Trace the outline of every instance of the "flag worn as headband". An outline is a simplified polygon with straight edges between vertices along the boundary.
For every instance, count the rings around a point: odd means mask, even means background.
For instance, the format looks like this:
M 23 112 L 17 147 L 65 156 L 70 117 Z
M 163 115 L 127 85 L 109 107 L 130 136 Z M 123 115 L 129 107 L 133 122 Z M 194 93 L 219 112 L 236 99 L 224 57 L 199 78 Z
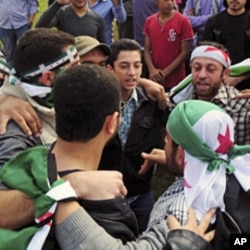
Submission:
M 225 68 L 229 68 L 231 64 L 231 61 L 228 54 L 224 51 L 213 46 L 198 46 L 198 47 L 194 49 L 191 55 L 190 61 L 192 62 L 193 59 L 197 57 L 203 57 L 212 59 L 217 61 L 221 63 Z
M 167 131 L 176 143 L 184 149 L 185 155 L 185 167 L 184 171 L 185 187 L 185 195 L 189 206 L 192 205 L 197 211 L 198 218 L 201 219 L 205 212 L 214 207 L 224 208 L 223 196 L 225 191 L 226 179 L 226 172 L 233 173 L 240 184 L 245 191 L 250 190 L 250 179 L 245 177 L 250 176 L 250 168 L 248 167 L 250 158 L 250 145 L 242 146 L 234 145 L 234 122 L 226 112 L 212 103 L 198 100 L 188 100 L 180 103 L 174 108 L 169 117 L 167 124 Z
M 43 86 L 38 86 L 37 84 L 33 83 L 27 83 L 22 80 L 26 79 L 28 80 L 28 79 L 41 75 L 44 71 L 51 70 L 61 67 L 68 63 L 73 62 L 77 56 L 77 51 L 75 47 L 76 46 L 72 46 L 64 52 L 58 57 L 52 60 L 39 65 L 36 67 L 25 72 L 20 73 L 18 77 L 15 74 L 15 69 L 2 60 L 0 60 L 0 72 L 5 74 L 9 76 L 9 83 L 15 85 L 20 85 L 24 90 L 30 97 L 37 96 L 42 98 L 46 96 L 47 94 L 51 93 L 52 89 L 51 87 Z
M 187 99 L 189 97 L 193 90 L 192 79 L 192 74 L 190 74 L 184 79 L 176 86 L 171 89 L 170 94 L 170 99 L 176 104 L 182 101 Z M 229 76 L 234 77 L 241 76 L 250 72 L 250 59 L 248 58 L 239 63 L 232 65 L 228 68 L 230 69 Z

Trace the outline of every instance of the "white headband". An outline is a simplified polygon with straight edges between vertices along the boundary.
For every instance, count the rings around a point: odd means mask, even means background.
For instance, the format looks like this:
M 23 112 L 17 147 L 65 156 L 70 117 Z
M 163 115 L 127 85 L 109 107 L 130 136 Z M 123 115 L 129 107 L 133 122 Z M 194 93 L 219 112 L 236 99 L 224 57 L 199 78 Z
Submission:
M 229 68 L 231 64 L 231 61 L 228 54 L 224 51 L 213 46 L 200 46 L 196 48 L 192 52 L 190 60 L 191 61 L 196 57 L 204 57 L 212 59 L 217 61 L 221 63 L 225 68 Z

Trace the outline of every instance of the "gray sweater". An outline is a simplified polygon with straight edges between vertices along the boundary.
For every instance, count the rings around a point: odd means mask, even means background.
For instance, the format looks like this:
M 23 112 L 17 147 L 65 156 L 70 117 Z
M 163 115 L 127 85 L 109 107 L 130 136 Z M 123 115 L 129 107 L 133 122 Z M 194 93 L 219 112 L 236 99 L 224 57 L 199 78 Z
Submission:
M 97 225 L 84 209 L 80 208 L 73 213 L 56 227 L 56 236 L 62 250 L 102 250 L 161 250 L 159 249 L 168 250 L 211 250 L 211 245 L 190 231 L 184 230 L 179 230 L 171 231 L 168 235 L 168 229 L 164 220 L 160 223 L 153 226 L 148 232 L 143 234 L 137 241 L 127 242 L 124 246 L 121 240 L 116 239 L 111 236 L 101 227 Z

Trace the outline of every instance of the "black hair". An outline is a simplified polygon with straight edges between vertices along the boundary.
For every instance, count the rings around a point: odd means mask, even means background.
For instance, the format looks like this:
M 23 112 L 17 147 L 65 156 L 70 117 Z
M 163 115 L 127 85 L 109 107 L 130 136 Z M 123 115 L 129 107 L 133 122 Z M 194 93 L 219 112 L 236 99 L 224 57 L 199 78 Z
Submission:
M 141 48 L 139 44 L 139 43 L 132 39 L 124 38 L 119 40 L 118 40 L 114 42 L 111 46 L 111 51 L 112 51 L 107 60 L 107 64 L 110 64 L 113 68 L 114 64 L 114 63 L 117 59 L 121 51 L 138 51 L 141 57 L 142 57 L 142 53 Z
M 83 65 L 78 65 L 64 71 L 58 78 L 55 83 L 54 104 L 56 115 L 56 131 L 59 137 L 66 141 L 85 142 L 95 137 L 99 133 L 103 126 L 106 116 L 120 110 L 120 93 L 119 82 L 112 72 L 98 65 L 90 64 L 81 64 Z
M 61 31 L 48 29 L 49 28 L 37 28 L 26 31 L 19 40 L 16 46 L 14 53 L 13 64 L 17 75 L 22 75 L 22 73 L 29 71 L 35 68 L 39 65 L 44 63 L 48 63 L 61 55 L 64 50 L 66 46 L 74 45 L 75 41 L 73 36 L 67 33 Z

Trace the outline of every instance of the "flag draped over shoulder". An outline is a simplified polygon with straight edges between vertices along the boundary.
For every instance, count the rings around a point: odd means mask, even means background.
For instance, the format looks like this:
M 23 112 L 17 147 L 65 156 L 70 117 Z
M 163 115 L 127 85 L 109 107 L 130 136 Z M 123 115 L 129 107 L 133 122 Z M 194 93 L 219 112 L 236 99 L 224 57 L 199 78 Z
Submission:
M 64 200 L 68 198 L 76 198 L 76 194 L 69 182 L 65 182 L 61 179 L 55 181 L 51 184 L 48 177 L 48 151 L 46 146 L 39 146 L 27 150 L 21 153 L 4 165 L 0 172 L 0 178 L 5 185 L 12 189 L 20 190 L 33 200 L 35 209 L 35 220 L 32 226 L 28 226 L 18 230 L 0 229 L 0 246 L 4 246 L 5 249 L 41 249 L 50 230 L 53 220 L 53 216 L 57 206 L 57 201 Z

